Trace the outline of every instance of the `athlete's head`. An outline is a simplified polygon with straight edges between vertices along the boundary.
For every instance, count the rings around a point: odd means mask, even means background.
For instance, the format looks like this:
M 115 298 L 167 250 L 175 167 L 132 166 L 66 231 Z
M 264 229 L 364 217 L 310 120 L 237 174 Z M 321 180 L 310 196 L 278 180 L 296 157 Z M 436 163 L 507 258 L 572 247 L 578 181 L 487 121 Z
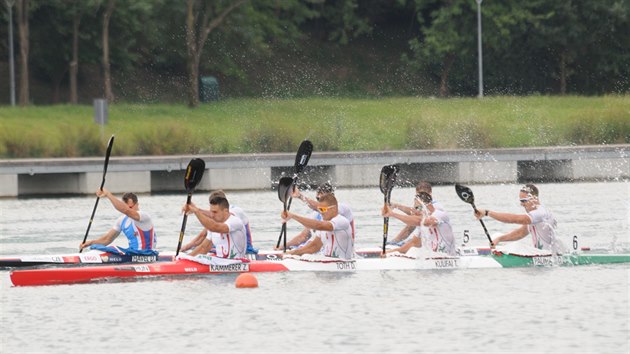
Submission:
M 227 198 L 223 190 L 218 190 L 211 192 L 211 193 L 209 197 L 209 201 L 216 197 L 220 197 L 226 199 L 228 199 Z
M 323 220 L 330 220 L 338 214 L 338 204 L 337 200 L 333 194 L 329 193 L 324 195 L 320 197 L 318 202 L 317 209 L 322 216 Z
M 229 203 L 227 199 L 219 196 L 215 196 L 214 198 L 210 199 L 210 216 L 214 221 L 219 222 L 224 222 L 228 219 L 230 214 L 229 209 Z
M 425 181 L 421 181 L 417 183 L 416 188 L 416 194 L 418 194 L 421 192 L 425 192 L 429 194 L 430 195 L 432 195 L 432 187 L 430 183 Z
M 519 191 L 519 201 L 521 205 L 528 211 L 535 209 L 539 202 L 539 191 L 537 187 L 533 184 L 525 184 Z
M 318 201 L 324 196 L 329 194 L 334 195 L 334 188 L 330 182 L 326 182 L 319 185 L 316 192 L 316 198 Z
M 133 193 L 127 192 L 129 193 L 125 193 L 122 198 L 123 202 L 130 208 L 131 208 L 135 207 L 138 203 L 138 199 L 136 195 Z

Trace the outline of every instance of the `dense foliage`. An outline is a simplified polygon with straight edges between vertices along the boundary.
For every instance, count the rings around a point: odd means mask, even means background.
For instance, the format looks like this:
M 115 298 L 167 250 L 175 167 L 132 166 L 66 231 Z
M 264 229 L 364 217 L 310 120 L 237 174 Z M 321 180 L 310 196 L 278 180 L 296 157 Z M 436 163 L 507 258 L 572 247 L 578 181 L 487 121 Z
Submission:
M 113 6 L 109 24 L 109 55 L 114 96 L 119 100 L 131 102 L 187 102 L 194 54 L 199 53 L 198 76 L 217 76 L 222 97 L 297 97 L 320 96 L 364 97 L 421 95 L 426 96 L 473 96 L 477 94 L 477 4 L 475 0 L 255 0 L 244 1 L 213 0 L 16 0 L 16 6 L 28 1 L 30 103 L 71 103 L 70 81 L 74 47 L 78 54 L 78 98 L 81 103 L 103 95 L 103 20 L 107 6 Z M 630 83 L 630 0 L 509 0 L 497 1 L 487 0 L 482 3 L 484 90 L 489 95 L 538 94 L 571 94 L 586 95 L 629 92 Z M 0 102 L 8 103 L 8 62 L 7 6 L 3 6 L 3 15 L 0 21 L 0 72 L 3 84 L 0 88 Z M 17 58 L 20 54 L 16 14 L 13 6 Z M 192 39 L 202 39 L 205 32 L 208 39 L 196 44 Z

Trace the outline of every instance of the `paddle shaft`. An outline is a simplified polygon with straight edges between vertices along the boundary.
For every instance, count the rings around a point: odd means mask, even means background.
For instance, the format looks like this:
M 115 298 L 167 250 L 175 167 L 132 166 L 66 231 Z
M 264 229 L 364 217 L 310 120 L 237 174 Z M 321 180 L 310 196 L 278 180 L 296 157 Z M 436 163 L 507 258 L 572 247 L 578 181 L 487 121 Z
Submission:
M 187 220 L 188 214 L 184 213 L 182 224 L 179 237 L 178 244 L 175 257 L 176 256 L 177 256 L 181 248 L 185 231 Z M 188 192 L 187 200 L 186 204 L 191 204 L 192 192 Z
M 105 178 L 113 144 L 114 136 L 112 136 L 109 141 L 108 146 L 106 151 L 106 155 L 104 165 L 104 169 L 103 173 L 102 182 L 99 189 L 102 190 L 104 186 L 105 182 Z M 99 203 L 100 197 L 96 197 L 95 205 L 94 205 L 84 237 L 82 244 L 86 242 L 95 214 L 97 207 Z M 82 248 L 80 248 L 79 253 L 82 253 Z
M 388 230 L 389 217 L 384 217 L 383 232 L 383 238 L 382 253 L 385 254 L 386 250 L 386 246 Z
M 300 145 L 297 152 L 296 159 L 294 165 L 294 169 L 293 184 L 297 179 L 298 175 L 302 172 L 307 165 L 313 150 L 313 146 L 311 142 L 305 139 Z M 286 252 L 286 242 L 287 232 L 286 223 L 283 223 L 279 237 L 277 243 L 276 248 L 278 248 L 284 235 L 284 252 Z M 288 207 L 286 201 L 284 203 L 284 210 L 285 212 L 289 210 L 291 205 L 292 199 L 291 195 L 289 198 Z
M 389 217 L 384 217 L 383 230 L 383 235 L 382 254 L 384 255 L 386 251 L 386 246 L 388 235 L 388 231 Z M 386 193 L 384 197 L 384 204 L 387 205 L 389 201 L 388 194 L 390 193 Z
M 276 247 L 277 249 L 280 245 L 281 240 L 283 239 L 283 234 L 284 236 L 284 252 L 286 252 L 286 236 L 287 230 L 286 223 L 283 223 L 282 226 L 281 230 L 277 243 Z M 290 208 L 290 204 L 292 199 L 290 197 L 289 202 L 289 204 L 288 207 L 286 201 L 284 204 L 284 209 L 285 213 Z
M 482 221 L 484 220 L 479 219 L 480 223 L 482 226 L 484 230 L 485 234 L 487 237 L 491 246 L 493 243 L 493 242 L 488 232 L 484 222 Z M 473 201 L 471 204 L 471 205 L 476 213 L 477 211 L 477 209 Z

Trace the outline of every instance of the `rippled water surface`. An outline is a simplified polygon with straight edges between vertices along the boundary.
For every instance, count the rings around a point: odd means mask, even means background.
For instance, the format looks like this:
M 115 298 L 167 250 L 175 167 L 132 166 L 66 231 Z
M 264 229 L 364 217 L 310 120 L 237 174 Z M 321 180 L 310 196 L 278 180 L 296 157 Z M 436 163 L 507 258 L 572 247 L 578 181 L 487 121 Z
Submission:
M 627 265 L 537 269 L 490 269 L 430 271 L 380 271 L 350 274 L 308 273 L 278 273 L 256 274 L 260 285 L 255 289 L 235 289 L 235 275 L 174 277 L 91 284 L 13 288 L 8 283 L 8 271 L 1 271 L 1 292 L 0 353 L 78 353 L 133 352 L 137 353 L 212 352 L 515 352 L 628 353 L 630 349 L 629 270 Z M 557 215 L 562 240 L 569 246 L 577 234 L 580 246 L 611 248 L 627 247 L 630 235 L 630 184 L 622 181 L 610 183 L 540 184 L 543 203 Z M 94 197 L 0 200 L 0 254 L 47 254 L 74 252 L 83 237 L 94 202 Z M 244 208 L 250 217 L 256 246 L 267 250 L 278 240 L 280 203 L 274 191 L 228 192 L 231 202 Z M 382 240 L 382 218 L 378 215 L 383 198 L 378 188 L 337 190 L 338 198 L 352 205 L 356 217 L 358 246 L 378 246 Z M 161 250 L 175 250 L 182 219 L 179 210 L 186 199 L 185 195 L 140 196 L 141 208 L 154 216 Z M 449 212 L 457 238 L 467 230 L 472 236 L 471 245 L 487 245 L 480 224 L 472 216 L 472 208 L 458 199 L 452 186 L 437 186 L 433 194 Z M 478 207 L 520 213 L 517 184 L 472 186 Z M 108 230 L 118 214 L 105 199 L 100 203 L 89 237 L 94 238 Z M 397 188 L 391 200 L 410 203 L 414 191 L 410 188 Z M 491 234 L 510 230 L 511 226 L 485 220 Z M 201 229 L 195 218 L 189 218 L 186 235 L 187 240 Z M 207 193 L 197 193 L 192 199 L 200 205 L 207 203 Z M 390 238 L 402 227 L 394 219 L 390 223 Z M 295 200 L 292 210 L 306 213 L 303 204 Z M 296 224 L 289 224 L 289 236 L 300 231 Z

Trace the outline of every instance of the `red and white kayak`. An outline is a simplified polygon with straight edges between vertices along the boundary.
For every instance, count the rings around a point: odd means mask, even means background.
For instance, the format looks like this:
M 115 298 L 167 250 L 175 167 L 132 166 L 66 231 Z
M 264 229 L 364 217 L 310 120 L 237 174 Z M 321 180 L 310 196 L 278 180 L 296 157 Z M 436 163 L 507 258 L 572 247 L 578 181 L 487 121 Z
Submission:
M 589 251 L 568 253 L 564 255 L 554 255 L 543 253 L 512 253 L 506 249 L 495 250 L 490 254 L 476 253 L 473 248 L 467 253 L 454 257 L 436 254 L 418 253 L 410 255 L 411 251 L 406 254 L 388 254 L 386 258 L 375 257 L 344 260 L 316 255 L 293 256 L 267 255 L 271 260 L 225 259 L 208 256 L 198 256 L 193 258 L 182 254 L 183 259 L 167 262 L 160 262 L 139 264 L 94 266 L 15 270 L 9 274 L 13 286 L 22 286 L 68 284 L 134 278 L 163 276 L 258 272 L 308 271 L 323 272 L 349 272 L 373 270 L 421 270 L 524 267 L 546 267 L 630 263 L 630 253 L 604 253 Z
M 206 256 L 188 257 L 174 261 L 139 264 L 93 266 L 65 268 L 30 269 L 15 270 L 10 273 L 11 282 L 15 286 L 26 286 L 83 283 L 113 279 L 195 274 L 210 274 L 254 272 L 309 271 L 336 272 L 351 272 L 363 270 L 408 270 L 431 269 L 486 268 L 501 268 L 500 264 L 491 258 L 475 255 L 456 257 L 439 256 L 430 258 L 416 258 L 404 256 L 389 256 L 385 258 L 361 258 L 350 260 L 344 260 L 316 255 L 292 256 L 284 256 L 280 255 L 275 256 L 275 260 L 228 260 Z
M 160 252 L 158 256 L 126 255 L 118 255 L 100 251 L 90 250 L 82 253 L 48 255 L 16 255 L 0 256 L 0 269 L 5 268 L 39 267 L 43 266 L 84 265 L 143 263 L 164 262 L 175 261 L 175 252 Z M 246 258 L 250 260 L 276 260 L 282 256 L 283 252 L 274 250 L 262 250 L 255 254 L 247 254 Z M 377 247 L 368 247 L 366 248 L 361 248 L 356 251 L 357 256 L 363 258 L 379 258 L 381 254 L 381 249 Z M 473 252 L 476 254 L 490 254 L 490 248 L 466 248 L 461 250 L 462 254 Z

